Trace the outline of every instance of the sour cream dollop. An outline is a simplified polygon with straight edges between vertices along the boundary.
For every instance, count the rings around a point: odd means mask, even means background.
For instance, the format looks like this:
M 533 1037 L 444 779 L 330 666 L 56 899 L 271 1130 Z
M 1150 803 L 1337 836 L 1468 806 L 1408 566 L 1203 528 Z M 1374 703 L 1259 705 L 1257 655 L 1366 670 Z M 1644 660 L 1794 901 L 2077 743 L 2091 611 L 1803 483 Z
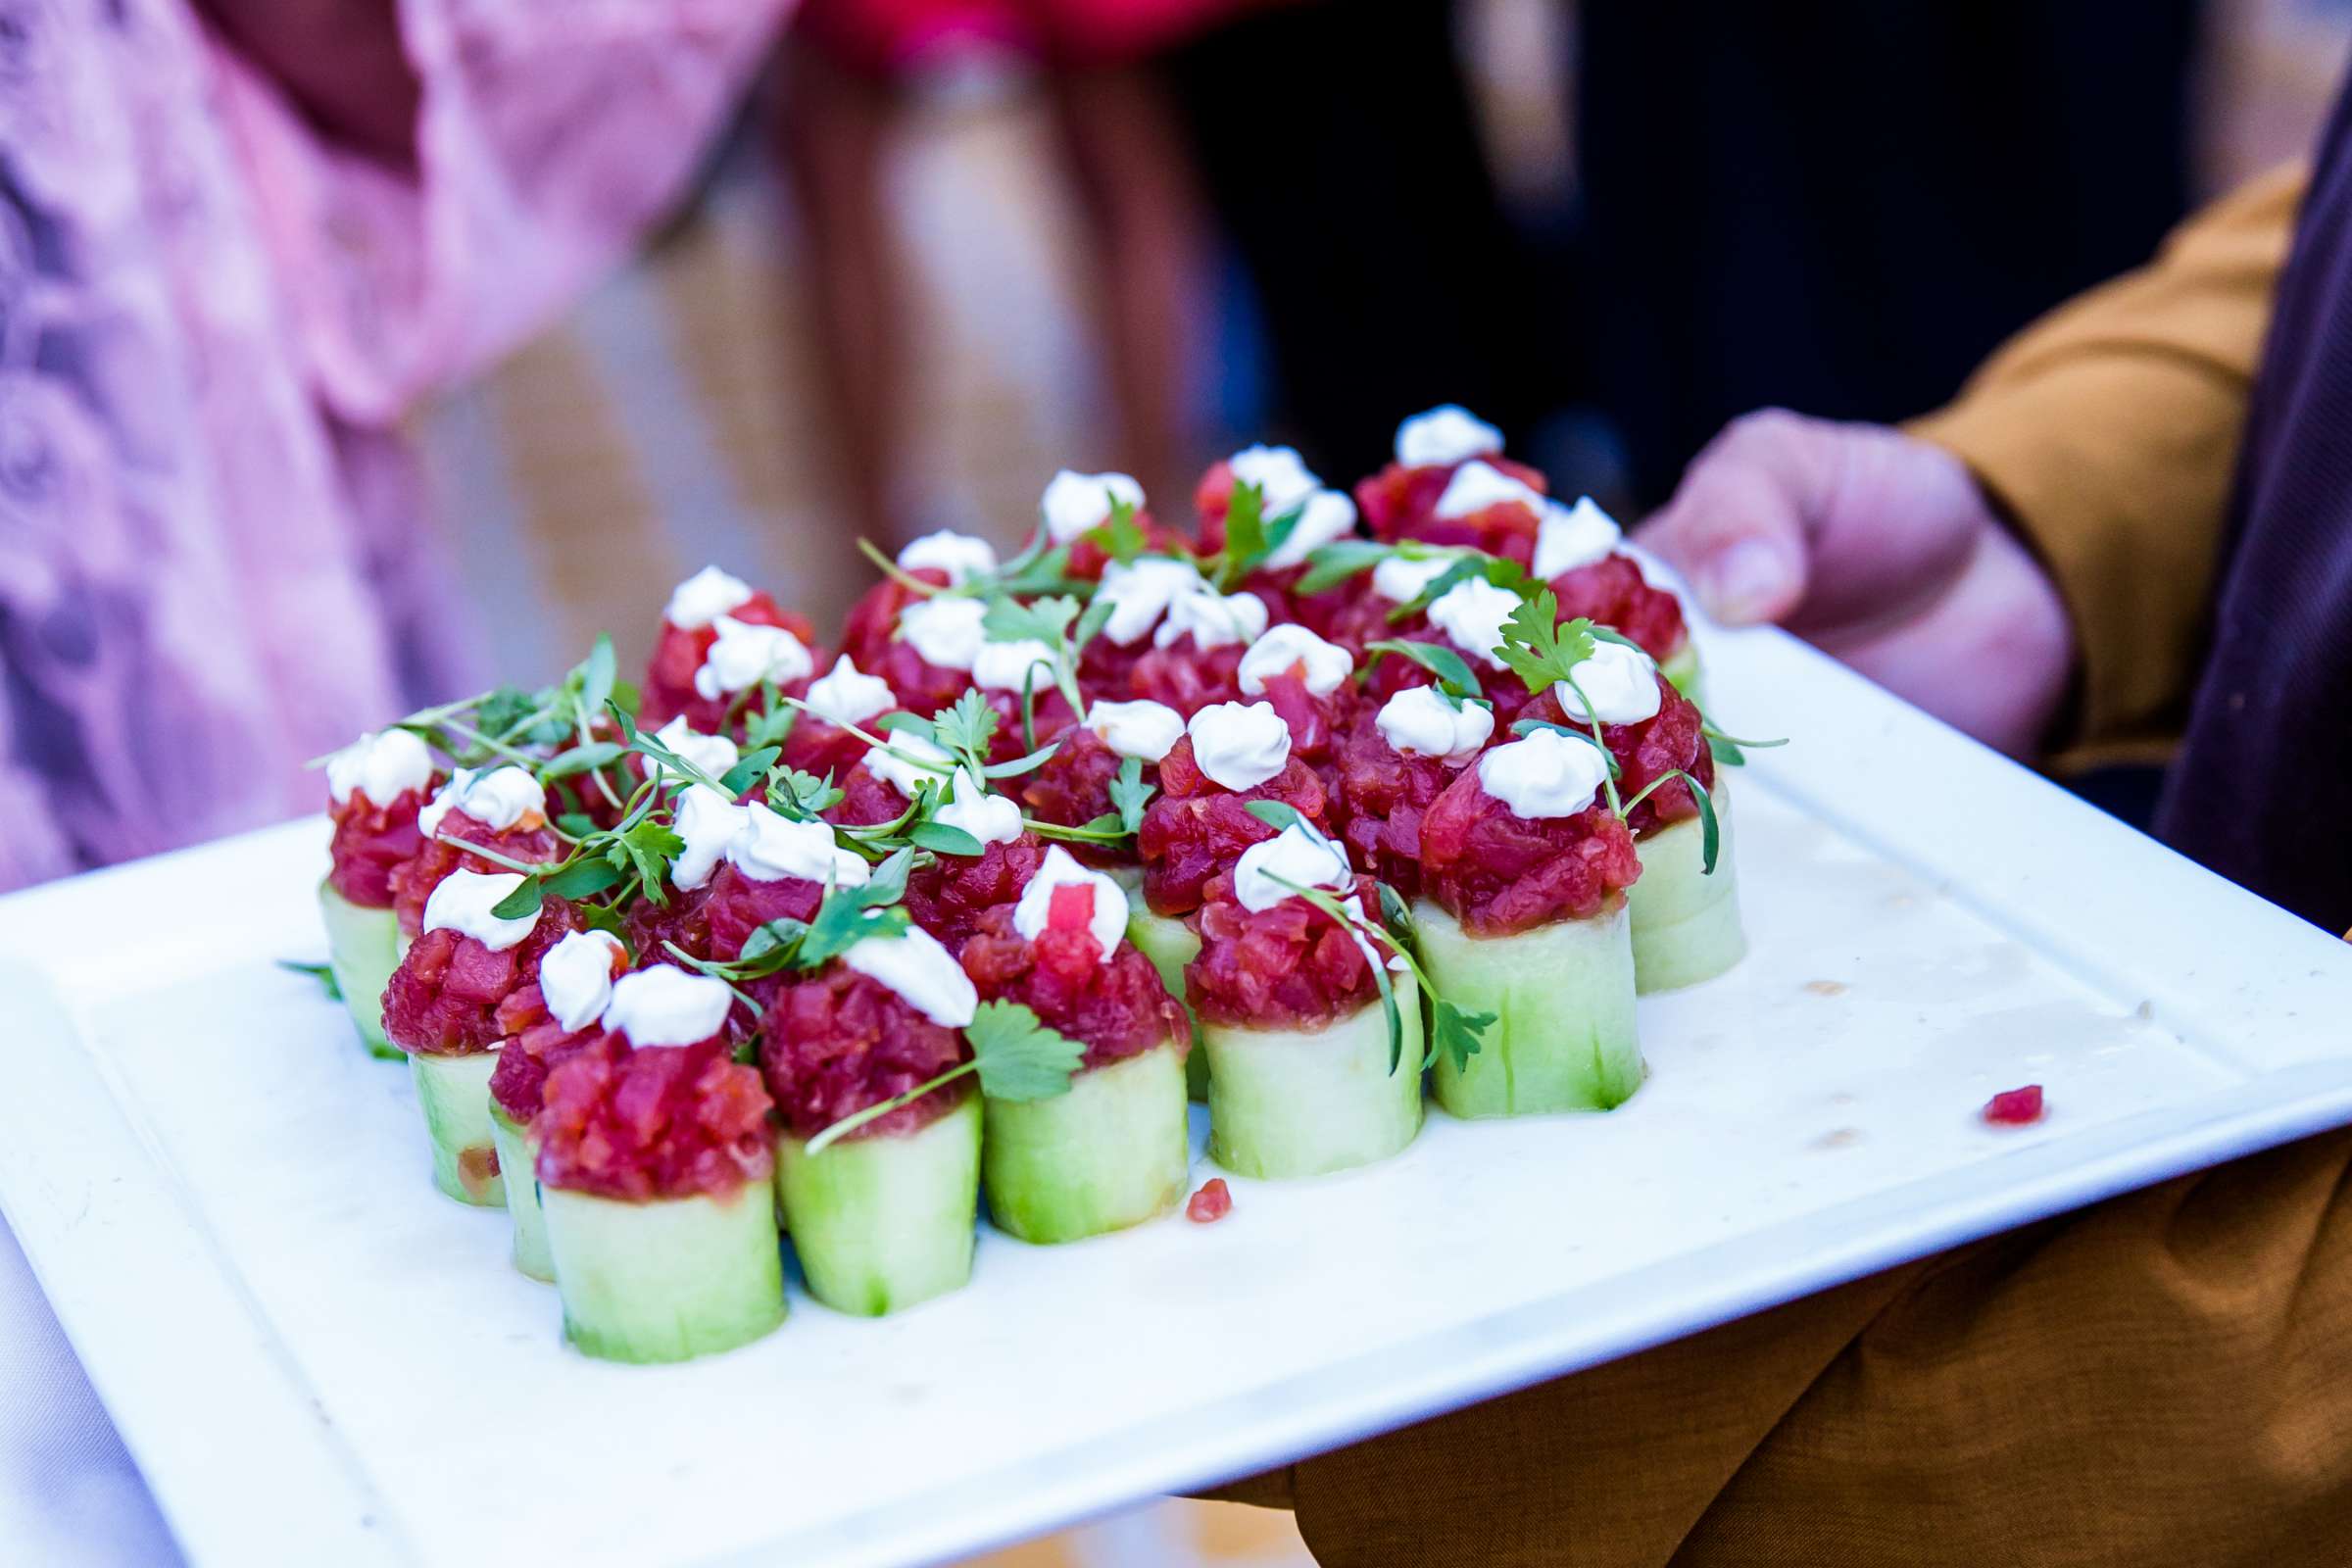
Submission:
M 665 607 L 663 619 L 679 629 L 693 631 L 707 627 L 719 616 L 738 608 L 755 596 L 750 585 L 713 564 L 706 566 L 674 587 Z
M 431 779 L 435 768 L 428 749 L 416 734 L 399 728 L 365 734 L 327 759 L 326 769 L 330 796 L 335 805 L 345 804 L 355 792 L 363 794 L 374 805 L 383 807 L 407 791 L 422 789 Z
M 459 811 L 482 823 L 493 832 L 504 832 L 534 817 L 544 819 L 546 805 L 544 788 L 526 769 L 510 763 L 490 770 L 458 769 L 419 812 L 419 827 L 426 837 L 435 836 L 452 810 Z
M 446 929 L 474 940 L 494 953 L 512 949 L 530 935 L 539 921 L 541 910 L 537 906 L 526 915 L 514 918 L 497 917 L 490 911 L 522 885 L 524 876 L 514 872 L 479 873 L 460 868 L 449 873 L 427 897 L 421 929 L 426 933 Z
M 974 684 L 984 690 L 1019 691 L 1026 685 L 1038 693 L 1053 687 L 1056 661 L 1055 650 L 1041 640 L 1023 639 L 1007 642 L 983 642 L 970 666 Z
M 1128 564 L 1112 563 L 1105 566 L 1095 600 L 1112 606 L 1101 633 L 1121 648 L 1131 646 L 1148 634 L 1178 597 L 1208 592 L 1207 585 L 1192 563 L 1148 555 Z
M 744 622 L 722 613 L 713 620 L 718 635 L 693 678 L 697 694 L 711 701 L 745 691 L 766 679 L 786 684 L 810 674 L 814 663 L 808 649 L 793 633 L 782 627 Z
M 549 1014 L 565 1032 L 578 1032 L 601 1018 L 612 997 L 614 958 L 625 959 L 625 949 L 611 933 L 593 929 L 568 932 L 542 957 L 538 979 Z
M 682 713 L 655 732 L 655 740 L 688 763 L 714 778 L 720 778 L 740 760 L 739 747 L 726 736 L 707 735 L 693 729 Z
M 1189 632 L 1198 648 L 1204 651 L 1229 644 L 1251 642 L 1266 630 L 1269 616 L 1265 601 L 1249 592 L 1221 595 L 1206 587 L 1178 595 L 1169 604 L 1154 638 L 1155 647 L 1168 647 Z
M 1477 754 L 1493 734 L 1494 719 L 1492 708 L 1484 701 L 1469 700 L 1457 708 L 1432 685 L 1408 688 L 1390 698 L 1377 714 L 1376 723 L 1385 740 L 1401 755 L 1439 758 L 1451 765 L 1459 765 Z
M 1498 504 L 1517 503 L 1540 514 L 1546 498 L 1527 484 L 1483 462 L 1474 460 L 1463 464 L 1454 472 L 1435 505 L 1435 516 L 1451 519 L 1469 516 Z
M 683 842 L 683 848 L 671 858 L 670 881 L 679 889 L 691 891 L 705 886 L 749 820 L 749 808 L 738 805 L 719 790 L 697 783 L 681 792 L 674 808 L 672 829 Z
M 789 819 L 761 803 L 743 807 L 743 820 L 725 850 L 726 858 L 746 877 L 766 883 L 792 877 L 829 886 L 861 886 L 871 874 L 864 860 L 839 844 L 831 827 L 823 822 Z
M 922 765 L 927 763 L 946 764 L 950 760 L 949 754 L 935 743 L 918 735 L 906 732 L 894 732 L 888 736 L 888 747 L 869 747 L 864 755 L 864 762 L 870 772 L 892 786 L 902 797 L 912 800 L 921 782 L 944 782 L 947 777 L 947 767 Z
M 734 999 L 728 985 L 714 977 L 690 973 L 665 962 L 626 974 L 613 983 L 612 997 L 603 1016 L 604 1027 L 625 1034 L 634 1047 L 690 1046 L 712 1037 L 723 1027 Z
M 1109 750 L 1118 755 L 1156 763 L 1162 760 L 1186 731 L 1185 719 L 1174 709 L 1151 700 L 1115 702 L 1098 700 L 1090 706 L 1084 723 Z
M 1289 759 L 1291 738 L 1288 726 L 1270 704 L 1262 701 L 1249 705 L 1230 702 L 1206 707 L 1192 717 L 1186 729 L 1194 745 L 1195 762 L 1206 778 L 1235 792 L 1250 790 L 1282 772 Z
M 1542 512 L 1532 567 L 1535 576 L 1549 579 L 1601 560 L 1613 552 L 1622 540 L 1622 529 L 1608 514 L 1586 496 L 1569 508 L 1546 502 Z
M 897 937 L 864 937 L 842 954 L 843 963 L 884 985 L 931 1021 L 949 1029 L 970 1025 L 979 1003 L 974 985 L 956 960 L 928 931 L 912 926 Z
M 1480 455 L 1499 453 L 1503 446 L 1502 434 L 1496 427 L 1477 418 L 1459 405 L 1446 404 L 1401 421 L 1394 441 L 1396 461 L 1409 467 L 1455 465 Z
M 1326 640 L 1300 624 L 1287 623 L 1272 627 L 1252 643 L 1238 665 L 1238 683 L 1243 694 L 1262 694 L 1269 678 L 1303 664 L 1306 690 L 1316 696 L 1327 695 L 1346 682 L 1354 671 L 1354 660 L 1348 650 Z
M 830 671 L 810 684 L 805 699 L 810 710 L 819 717 L 840 726 L 858 725 L 896 706 L 896 694 L 884 678 L 859 671 L 853 660 L 846 654 L 839 657 Z
M 1482 789 L 1521 818 L 1532 820 L 1572 816 L 1590 808 L 1607 774 L 1607 761 L 1596 746 L 1550 729 L 1537 729 L 1522 739 L 1496 747 L 1479 758 L 1478 772 Z
M 1281 546 L 1268 555 L 1262 565 L 1268 570 L 1281 570 L 1304 564 L 1313 551 L 1354 534 L 1358 514 L 1353 501 L 1342 492 L 1320 488 L 1306 497 L 1298 519 Z
M 1297 449 L 1286 446 L 1254 445 L 1232 454 L 1227 463 L 1236 482 L 1256 486 L 1261 496 L 1261 515 L 1268 520 L 1298 506 L 1321 487 L 1320 479 L 1307 468 Z
M 999 558 L 993 546 L 986 540 L 950 530 L 939 530 L 911 541 L 899 552 L 895 562 L 904 570 L 938 569 L 947 575 L 951 586 L 957 586 L 973 577 L 993 575 L 999 568 Z
M 1008 843 L 1018 839 L 1024 829 L 1018 805 L 1004 796 L 990 793 L 983 782 L 967 768 L 958 767 L 952 782 L 949 801 L 934 813 L 937 820 L 967 832 L 984 846 L 994 843 Z
M 976 598 L 941 596 L 906 606 L 899 615 L 899 635 L 926 662 L 943 669 L 970 670 L 986 640 L 983 625 L 987 608 Z
M 1571 667 L 1574 686 L 1565 680 L 1554 684 L 1554 696 L 1568 716 L 1581 722 L 1596 719 L 1603 724 L 1639 723 L 1656 715 L 1662 704 L 1654 662 L 1642 651 L 1616 642 L 1596 641 L 1593 654 Z M 1578 694 L 1579 689 L 1592 704 L 1590 711 Z
M 1088 928 L 1102 949 L 1101 959 L 1107 962 L 1124 938 L 1129 910 L 1127 897 L 1114 878 L 1082 866 L 1058 845 L 1049 850 L 1044 861 L 1016 903 L 1012 919 L 1016 933 L 1034 943 L 1049 925 L 1054 890 L 1065 886 L 1083 886 L 1093 889 L 1093 904 Z
M 1344 895 L 1353 888 L 1353 876 L 1345 857 L 1329 839 L 1303 823 L 1294 823 L 1271 839 L 1251 845 L 1239 857 L 1234 873 L 1234 895 L 1244 907 L 1254 912 L 1268 909 L 1296 895 L 1295 887 L 1326 888 Z
M 1104 523 L 1109 517 L 1114 498 L 1139 511 L 1145 506 L 1145 495 L 1139 481 L 1127 474 L 1116 472 L 1086 474 L 1062 468 L 1050 480 L 1041 499 L 1041 513 L 1050 537 L 1056 543 L 1067 543 Z
M 1410 559 L 1402 556 L 1390 556 L 1380 561 L 1373 570 L 1372 579 L 1375 592 L 1392 603 L 1402 604 L 1411 602 L 1454 564 L 1454 558 Z
M 1495 652 L 1502 644 L 1502 625 L 1521 604 L 1517 594 L 1475 576 L 1457 584 L 1432 602 L 1426 611 L 1429 620 L 1462 651 L 1484 661 L 1491 669 L 1506 667 Z

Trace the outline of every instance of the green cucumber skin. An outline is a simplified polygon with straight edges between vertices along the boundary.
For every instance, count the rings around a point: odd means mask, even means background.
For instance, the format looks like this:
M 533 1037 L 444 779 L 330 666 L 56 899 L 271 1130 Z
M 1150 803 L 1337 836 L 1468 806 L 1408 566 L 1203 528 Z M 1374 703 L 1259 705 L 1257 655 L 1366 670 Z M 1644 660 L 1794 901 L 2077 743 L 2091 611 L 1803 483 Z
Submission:
M 1185 968 L 1199 953 L 1201 940 L 1184 919 L 1152 913 L 1143 902 L 1140 891 L 1131 895 L 1127 938 L 1152 961 L 1170 995 L 1181 1001 L 1186 997 Z M 1206 1052 L 1196 1050 L 1188 1054 L 1186 1061 L 1188 1097 L 1193 1102 L 1203 1102 L 1207 1100 L 1208 1066 Z
M 976 1239 L 983 1119 L 979 1095 L 970 1092 L 956 1108 L 912 1134 L 847 1138 L 810 1156 L 804 1141 L 787 1134 L 780 1139 L 777 1180 L 787 1226 L 811 1295 L 831 1308 L 855 1315 L 881 1316 L 960 1288 L 968 1281 Z
M 382 1019 L 383 994 L 404 951 L 395 910 L 369 908 L 350 904 L 324 880 L 318 886 L 318 898 L 329 948 L 328 962 L 348 1011 L 368 1053 L 376 1059 L 397 1060 L 405 1054 L 386 1040 Z
M 513 1261 L 519 1272 L 542 1283 L 555 1283 L 556 1277 L 535 1169 L 538 1143 L 526 1126 L 514 1122 L 494 1100 L 489 1104 L 493 1142 L 499 1160 L 513 1231 Z
M 1033 1245 L 1070 1242 L 1133 1226 L 1169 1211 L 1188 1192 L 1190 1172 L 1189 1112 L 1184 1070 L 1174 1045 L 1165 1043 L 1138 1055 L 1074 1074 L 1067 1094 L 1031 1102 L 984 1101 L 984 1179 L 992 1220 L 999 1229 Z
M 495 1051 L 454 1055 L 411 1054 L 412 1074 L 431 1144 L 435 1185 L 446 1195 L 468 1205 L 503 1207 L 506 1192 L 493 1140 L 488 1084 L 498 1058 Z
M 1471 937 L 1446 910 L 1424 899 L 1414 906 L 1421 958 L 1439 995 L 1466 1011 L 1497 1014 L 1466 1068 L 1442 1054 L 1433 1076 L 1437 1101 L 1456 1117 L 1478 1118 L 1614 1108 L 1632 1096 L 1644 1076 L 1637 1032 L 1631 918 L 1625 904 L 1589 919 L 1564 921 L 1507 938 Z
M 567 1341 L 590 1357 L 633 1364 L 675 1362 L 732 1349 L 761 1338 L 783 1323 L 787 1309 L 769 1182 L 746 1182 L 732 1193 L 632 1202 L 547 1187 L 540 1194 Z
M 1719 769 L 1711 797 L 1720 827 L 1719 858 L 1711 876 L 1703 871 L 1703 825 L 1693 816 L 1661 829 L 1637 842 L 1643 872 L 1627 894 L 1632 923 L 1631 937 L 1639 990 L 1645 995 L 1695 984 L 1724 973 L 1745 956 L 1747 946 L 1739 906 L 1730 797 Z
M 1209 1086 L 1210 1152 L 1218 1164 L 1234 1174 L 1267 1180 L 1313 1177 L 1375 1162 L 1404 1150 L 1418 1133 L 1423 1117 L 1422 1062 L 1425 1052 L 1417 990 L 1400 976 L 1395 992 L 1403 1024 L 1403 1050 L 1393 1070 L 1386 1009 L 1377 1002 L 1315 1032 L 1267 1031 L 1204 1022 L 1201 1047 L 1211 1057 Z
M 1673 655 L 1660 663 L 1660 671 L 1681 694 L 1704 711 L 1704 673 L 1695 643 L 1687 637 L 1684 643 Z

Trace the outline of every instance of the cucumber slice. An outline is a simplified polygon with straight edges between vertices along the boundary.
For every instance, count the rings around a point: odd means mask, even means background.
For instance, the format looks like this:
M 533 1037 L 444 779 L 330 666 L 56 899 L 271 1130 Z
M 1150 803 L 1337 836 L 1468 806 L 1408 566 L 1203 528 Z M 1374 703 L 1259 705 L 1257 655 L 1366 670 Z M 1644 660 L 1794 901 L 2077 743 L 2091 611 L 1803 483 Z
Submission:
M 1681 647 L 1668 659 L 1660 662 L 1660 671 L 1683 696 L 1704 710 L 1704 673 L 1694 641 L 1687 637 Z
M 1712 875 L 1703 871 L 1703 826 L 1695 816 L 1659 829 L 1637 843 L 1643 872 L 1628 893 L 1632 945 L 1639 990 L 1645 994 L 1690 985 L 1719 975 L 1742 958 L 1747 947 L 1739 907 L 1729 795 L 1719 770 L 1711 796 L 1720 830 L 1717 863 Z
M 1140 889 L 1131 897 L 1127 938 L 1152 961 L 1170 995 L 1181 1001 L 1187 997 L 1184 969 L 1200 952 L 1200 938 L 1184 920 L 1152 912 L 1142 900 Z M 1207 1101 L 1209 1067 L 1206 1051 L 1193 1050 L 1186 1057 L 1187 1096 L 1194 1102 Z
M 983 1117 L 979 1095 L 969 1093 L 955 1109 L 910 1135 L 851 1136 L 810 1156 L 803 1141 L 788 1134 L 780 1139 L 777 1179 L 787 1224 L 811 1295 L 835 1310 L 873 1317 L 900 1310 L 960 1287 L 968 1280 L 975 1242 Z
M 1067 1242 L 1122 1229 L 1168 1211 L 1187 1194 L 1190 1173 L 1189 1115 L 1184 1072 L 1173 1045 L 1162 1045 L 1130 1058 L 1077 1073 L 1064 1095 L 1030 1102 L 985 1101 L 984 1174 L 991 1216 L 998 1229 L 1037 1245 Z
M 489 1106 L 493 1144 L 498 1157 L 513 1230 L 513 1259 L 516 1268 L 530 1278 L 553 1284 L 556 1279 L 535 1170 L 538 1142 L 525 1125 L 514 1122 L 493 1099 Z
M 1637 1035 L 1631 918 L 1625 904 L 1589 919 L 1562 921 L 1514 936 L 1487 939 L 1471 936 L 1443 908 L 1424 899 L 1414 905 L 1421 959 L 1437 992 L 1458 1007 L 1498 1015 L 1465 1069 L 1442 1054 L 1433 1077 L 1439 1103 L 1458 1117 L 1488 1117 L 1612 1108 L 1632 1096 L 1644 1074 Z
M 381 1059 L 399 1059 L 404 1054 L 386 1040 L 382 1023 L 383 995 L 401 955 L 400 931 L 394 909 L 363 907 L 347 901 L 323 880 L 318 886 L 318 898 L 329 946 L 328 962 L 348 1011 L 369 1055 Z
M 1204 1022 L 1201 1047 L 1211 1057 L 1209 1090 L 1210 1152 L 1218 1164 L 1241 1176 L 1282 1179 L 1320 1175 L 1378 1161 L 1409 1146 L 1421 1126 L 1423 1039 L 1417 989 L 1399 982 L 1395 993 L 1403 1020 L 1403 1049 L 1393 1071 L 1386 1009 L 1376 1002 L 1316 1031 L 1260 1030 Z
M 506 1202 L 500 1160 L 493 1143 L 488 1083 L 497 1061 L 496 1050 L 454 1055 L 413 1054 L 410 1058 L 415 1085 L 431 1142 L 435 1184 L 447 1196 L 471 1205 L 498 1207 Z
M 787 1310 L 769 1183 L 746 1182 L 733 1193 L 632 1202 L 548 1187 L 541 1194 L 567 1341 L 591 1357 L 637 1364 L 679 1361 L 728 1350 L 761 1338 L 783 1322 Z

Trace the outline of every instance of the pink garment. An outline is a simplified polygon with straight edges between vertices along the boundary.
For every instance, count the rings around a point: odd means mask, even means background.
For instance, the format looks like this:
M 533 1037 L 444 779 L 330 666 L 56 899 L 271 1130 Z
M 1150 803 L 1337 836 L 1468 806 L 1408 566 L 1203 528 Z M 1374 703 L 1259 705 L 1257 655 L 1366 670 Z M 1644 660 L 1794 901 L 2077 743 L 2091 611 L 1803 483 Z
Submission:
M 1060 68 L 1088 69 L 1128 64 L 1172 47 L 1262 0 L 803 0 L 795 24 L 802 33 L 850 67 L 878 75 L 930 67 L 961 48 L 977 43 L 1019 51 Z
M 262 77 L 207 34 L 182 0 L 0 0 L 0 890 L 317 809 L 324 787 L 301 762 L 412 707 L 459 693 L 472 659 L 429 555 L 414 463 L 392 426 L 413 402 L 518 343 L 618 259 L 677 192 L 758 64 L 789 0 L 399 0 L 402 34 L 423 86 L 416 173 L 405 176 L 324 143 Z

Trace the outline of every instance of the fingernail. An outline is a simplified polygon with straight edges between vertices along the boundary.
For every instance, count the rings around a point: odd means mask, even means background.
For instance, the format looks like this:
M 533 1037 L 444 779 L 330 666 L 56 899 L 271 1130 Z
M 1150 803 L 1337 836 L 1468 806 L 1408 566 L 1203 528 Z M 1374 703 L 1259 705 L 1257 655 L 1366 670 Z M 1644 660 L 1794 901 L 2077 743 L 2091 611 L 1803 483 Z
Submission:
M 1728 624 L 1743 624 L 1766 618 L 1786 598 L 1792 571 L 1783 550 L 1759 538 L 1739 540 L 1707 559 L 1699 570 L 1697 583 L 1700 599 L 1710 613 Z

